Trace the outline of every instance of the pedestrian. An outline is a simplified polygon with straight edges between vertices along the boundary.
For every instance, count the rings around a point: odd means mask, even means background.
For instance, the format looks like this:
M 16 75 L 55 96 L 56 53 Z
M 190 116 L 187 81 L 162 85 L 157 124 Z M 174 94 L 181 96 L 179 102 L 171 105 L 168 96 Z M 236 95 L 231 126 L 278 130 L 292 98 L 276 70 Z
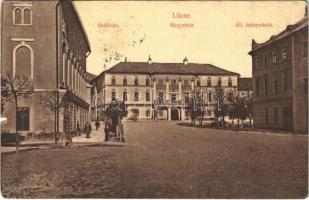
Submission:
M 92 130 L 91 125 L 88 121 L 85 126 L 84 132 L 86 133 L 86 138 L 90 138 L 91 128 Z
M 80 133 L 80 128 L 79 121 L 77 121 L 76 130 L 78 136 L 82 135 Z
M 97 131 L 100 126 L 100 122 L 97 120 L 95 123 L 96 129 Z
M 105 134 L 105 141 L 108 141 L 109 136 L 110 124 L 108 119 L 106 119 L 105 122 L 104 132 Z

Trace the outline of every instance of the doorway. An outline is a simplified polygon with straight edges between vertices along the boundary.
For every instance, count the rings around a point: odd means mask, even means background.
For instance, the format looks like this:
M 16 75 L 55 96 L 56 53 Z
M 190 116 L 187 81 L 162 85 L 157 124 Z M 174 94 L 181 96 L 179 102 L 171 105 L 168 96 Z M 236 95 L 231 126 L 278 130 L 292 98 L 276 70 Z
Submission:
M 179 120 L 179 110 L 175 108 L 173 109 L 171 109 L 171 120 Z
M 293 129 L 293 112 L 291 107 L 287 107 L 283 108 L 282 123 L 283 121 L 283 130 L 290 131 L 294 130 Z

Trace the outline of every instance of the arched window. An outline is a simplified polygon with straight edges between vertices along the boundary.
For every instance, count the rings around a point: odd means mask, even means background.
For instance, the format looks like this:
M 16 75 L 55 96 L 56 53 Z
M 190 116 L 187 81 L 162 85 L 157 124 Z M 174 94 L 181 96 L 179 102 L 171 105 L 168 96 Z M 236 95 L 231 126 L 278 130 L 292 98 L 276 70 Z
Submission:
M 23 8 L 19 7 L 15 7 L 13 11 L 13 24 L 18 25 L 31 25 L 32 23 L 32 11 L 30 7 L 25 7 Z
M 25 8 L 23 12 L 24 12 L 23 15 L 24 19 L 23 24 L 31 25 L 32 23 L 32 13 L 30 12 L 32 12 L 30 8 Z
M 13 23 L 16 24 L 22 24 L 22 9 L 20 8 L 16 8 L 14 9 L 13 18 Z
M 232 87 L 232 80 L 229 76 L 228 81 L 228 86 L 231 87 Z
M 17 76 L 16 75 L 20 76 L 24 76 L 29 77 L 32 79 L 33 79 L 33 51 L 31 47 L 27 44 L 24 42 L 22 42 L 22 43 L 16 46 L 13 51 L 13 76 Z
M 116 80 L 115 76 L 113 76 L 111 82 L 112 85 L 116 85 Z

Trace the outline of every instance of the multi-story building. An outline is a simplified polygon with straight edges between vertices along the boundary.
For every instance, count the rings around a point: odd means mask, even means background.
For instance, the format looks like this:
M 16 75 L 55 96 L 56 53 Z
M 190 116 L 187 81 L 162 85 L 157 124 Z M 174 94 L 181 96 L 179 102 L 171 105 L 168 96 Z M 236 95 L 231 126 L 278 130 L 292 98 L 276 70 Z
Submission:
M 11 72 L 13 77 L 24 76 L 28 77 L 34 83 L 34 91 L 29 99 L 20 99 L 16 118 L 14 104 L 6 103 L 2 116 L 8 117 L 7 123 L 1 127 L 2 132 L 15 132 L 15 125 L 17 122 L 17 128 L 20 133 L 50 133 L 54 132 L 55 121 L 60 132 L 64 131 L 64 112 L 60 111 L 54 118 L 55 114 L 41 104 L 42 95 L 55 92 L 59 94 L 60 99 L 66 94 L 68 105 L 67 110 L 69 125 L 65 128 L 69 131 L 75 131 L 78 123 L 82 127 L 88 119 L 90 100 L 90 89 L 91 85 L 86 81 L 86 58 L 90 52 L 90 46 L 85 32 L 73 3 L 69 0 L 62 1 L 6 1 L 2 2 L 1 62 L 1 71 L 3 75 L 7 72 Z
M 103 72 L 92 81 L 93 89 L 93 95 L 100 98 L 94 98 L 94 105 L 104 104 L 108 104 L 117 99 L 125 103 L 129 119 L 136 113 L 139 119 L 153 119 L 156 112 L 156 116 L 160 119 L 171 120 L 182 120 L 189 119 L 189 114 L 186 109 L 189 103 L 190 96 L 195 92 L 200 93 L 204 92 L 206 99 L 206 104 L 209 105 L 206 118 L 214 117 L 215 104 L 216 102 L 215 97 L 216 89 L 220 88 L 225 92 L 236 92 L 237 88 L 239 74 L 225 70 L 210 64 L 200 64 L 188 63 L 188 59 L 184 58 L 183 63 L 155 63 L 149 58 L 148 62 L 121 62 L 109 69 Z
M 308 126 L 308 38 L 308 16 L 306 16 L 293 25 L 288 25 L 285 30 L 276 35 L 270 37 L 270 39 L 262 43 L 258 43 L 252 39 L 252 49 L 249 53 L 252 57 L 252 67 L 254 83 L 253 87 L 254 93 L 254 113 L 255 127 L 262 128 L 279 129 L 300 132 L 307 132 Z
M 253 82 L 252 78 L 239 78 L 238 81 L 238 96 L 240 97 L 249 98 L 253 96 Z

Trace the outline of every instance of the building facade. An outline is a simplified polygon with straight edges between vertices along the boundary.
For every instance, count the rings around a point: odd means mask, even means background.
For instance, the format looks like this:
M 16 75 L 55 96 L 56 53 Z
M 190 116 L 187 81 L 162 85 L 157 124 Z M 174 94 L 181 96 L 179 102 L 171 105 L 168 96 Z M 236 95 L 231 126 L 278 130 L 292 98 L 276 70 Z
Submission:
M 85 32 L 73 3 L 68 0 L 61 1 L 6 1 L 2 2 L 2 6 L 1 63 L 1 71 L 2 75 L 9 71 L 14 77 L 25 76 L 32 80 L 34 87 L 34 91 L 29 99 L 19 99 L 19 107 L 17 111 L 17 123 L 15 119 L 15 109 L 14 104 L 6 102 L 4 112 L 1 114 L 8 119 L 6 124 L 1 127 L 3 132 L 15 132 L 15 123 L 20 133 L 30 134 L 53 133 L 55 124 L 60 133 L 64 131 L 64 112 L 68 115 L 66 131 L 76 131 L 77 125 L 82 126 L 88 121 L 91 90 L 91 86 L 86 79 L 86 58 L 90 52 L 90 46 Z M 41 101 L 42 97 L 51 93 L 58 93 L 60 101 L 66 95 L 67 105 L 66 110 L 59 111 L 56 115 L 44 106 Z
M 308 19 L 307 15 L 303 19 L 292 25 L 288 25 L 285 30 L 276 35 L 272 36 L 269 40 L 263 43 L 258 43 L 252 40 L 252 49 L 249 53 L 252 57 L 252 63 L 254 99 L 254 113 L 255 127 L 285 130 L 299 132 L 307 132 L 308 126 L 308 38 Z
M 239 97 L 250 98 L 253 96 L 253 79 L 251 78 L 239 78 L 238 81 L 238 95 Z
M 214 113 L 216 100 L 215 97 L 216 88 L 221 88 L 225 93 L 229 92 L 236 93 L 239 74 L 225 70 L 209 64 L 200 64 L 188 63 L 186 57 L 182 63 L 155 63 L 149 58 L 148 62 L 121 62 L 109 69 L 101 73 L 97 78 L 92 81 L 94 97 L 98 96 L 100 98 L 93 98 L 93 104 L 96 109 L 100 105 L 109 105 L 112 101 L 119 100 L 125 102 L 128 113 L 127 119 L 137 117 L 138 119 L 149 120 L 156 118 L 162 120 L 184 120 L 189 119 L 189 113 L 187 109 L 189 103 L 189 99 L 193 93 L 204 93 L 207 106 L 208 106 L 207 113 L 205 118 L 214 118 Z M 97 117 L 100 113 L 96 112 Z

